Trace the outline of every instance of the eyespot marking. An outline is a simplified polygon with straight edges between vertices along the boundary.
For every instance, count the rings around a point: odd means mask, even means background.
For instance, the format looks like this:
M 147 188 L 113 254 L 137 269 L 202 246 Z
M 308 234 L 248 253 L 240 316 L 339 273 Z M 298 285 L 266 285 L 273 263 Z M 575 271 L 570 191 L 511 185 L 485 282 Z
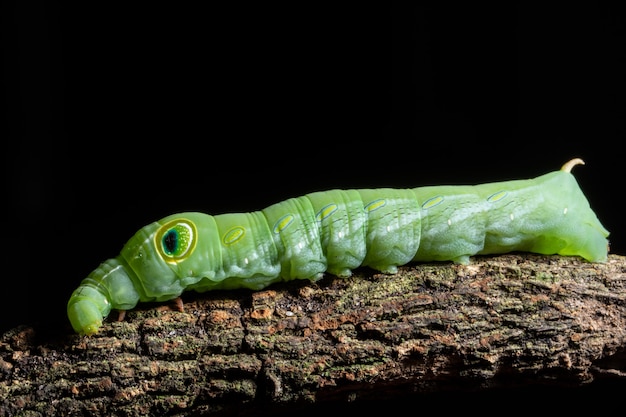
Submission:
M 364 207 L 365 211 L 370 212 L 374 211 L 386 205 L 386 200 L 384 199 L 378 199 L 369 203 Z
M 338 209 L 338 208 L 337 204 L 331 203 L 324 207 L 318 212 L 316 216 L 316 220 L 319 221 L 326 219 L 328 217 Z
M 194 223 L 186 219 L 177 219 L 169 222 L 162 226 L 154 236 L 155 241 L 155 245 L 158 249 L 159 253 L 165 261 L 175 263 L 188 257 L 194 251 L 197 240 L 197 235 Z
M 175 252 L 178 247 L 179 243 L 179 233 L 176 229 L 172 228 L 166 232 L 163 236 L 162 241 L 163 249 L 166 254 L 171 256 Z
M 287 214 L 280 218 L 275 224 L 273 228 L 273 233 L 278 234 L 281 232 L 286 228 L 293 222 L 294 218 L 294 216 L 290 214 Z
M 496 202 L 502 199 L 507 196 L 508 192 L 503 190 L 501 191 L 499 191 L 489 196 L 487 199 L 488 202 Z
M 239 226 L 235 226 L 225 233 L 222 239 L 222 240 L 225 245 L 231 245 L 235 243 L 243 238 L 245 234 L 245 230 L 243 227 Z
M 422 205 L 422 209 L 429 209 L 438 205 L 444 201 L 444 197 L 442 196 L 435 196 L 425 201 Z

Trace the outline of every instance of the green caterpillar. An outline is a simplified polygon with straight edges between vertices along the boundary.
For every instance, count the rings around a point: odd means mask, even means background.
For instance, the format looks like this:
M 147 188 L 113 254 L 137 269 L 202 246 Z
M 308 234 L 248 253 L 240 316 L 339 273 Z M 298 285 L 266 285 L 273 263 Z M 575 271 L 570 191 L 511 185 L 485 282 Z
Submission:
M 134 308 L 138 302 L 171 300 L 180 296 L 183 291 L 244 288 L 259 290 L 275 282 L 297 279 L 319 280 L 325 272 L 347 278 L 356 267 L 365 266 L 387 273 L 395 273 L 398 266 L 414 261 L 450 261 L 467 264 L 471 255 L 524 251 L 545 254 L 578 255 L 591 262 L 604 262 L 607 258 L 609 233 L 600 223 L 570 171 L 576 165 L 585 163 L 580 159 L 572 159 L 559 170 L 535 178 L 470 186 L 433 186 L 408 189 L 365 189 L 316 192 L 289 199 L 256 212 L 214 215 L 192 212 L 172 215 L 142 228 L 123 247 L 120 255 L 103 263 L 85 278 L 71 296 L 67 306 L 69 319 L 77 334 L 95 334 L 112 308 L 122 311 Z

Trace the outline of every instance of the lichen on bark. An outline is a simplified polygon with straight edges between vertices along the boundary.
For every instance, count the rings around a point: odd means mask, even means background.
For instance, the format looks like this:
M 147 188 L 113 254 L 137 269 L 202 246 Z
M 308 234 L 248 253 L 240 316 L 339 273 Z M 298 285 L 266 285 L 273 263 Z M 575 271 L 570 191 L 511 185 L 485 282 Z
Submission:
M 576 258 L 519 254 L 473 258 L 470 266 L 445 263 L 412 264 L 401 268 L 396 275 L 382 275 L 363 268 L 348 280 L 329 276 L 318 282 L 292 281 L 257 292 L 243 290 L 184 294 L 185 308 L 181 313 L 167 304 L 147 304 L 127 313 L 124 322 L 108 321 L 97 335 L 88 338 L 72 334 L 67 326 L 53 339 L 45 339 L 36 325 L 24 325 L 11 330 L 0 337 L 0 415 L 136 415 L 199 415 L 254 414 L 261 407 L 295 407 L 304 404 L 340 404 L 373 398 L 395 398 L 408 393 L 494 389 L 532 384 L 580 386 L 602 378 L 626 379 L 626 257 L 611 255 L 605 264 L 591 264 Z

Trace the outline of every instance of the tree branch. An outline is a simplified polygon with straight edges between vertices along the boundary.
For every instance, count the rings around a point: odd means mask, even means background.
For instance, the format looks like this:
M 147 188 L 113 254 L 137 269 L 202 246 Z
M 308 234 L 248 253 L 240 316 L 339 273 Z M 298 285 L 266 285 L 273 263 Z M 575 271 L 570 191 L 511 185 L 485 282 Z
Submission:
M 107 322 L 96 336 L 82 337 L 72 334 L 69 325 L 57 339 L 42 339 L 37 326 L 21 326 L 5 333 L 0 340 L 0 416 L 26 411 L 41 415 L 198 415 L 259 414 L 259 407 L 292 407 L 315 403 L 338 404 L 372 397 L 393 399 L 411 393 L 491 389 L 532 384 L 579 386 L 600 379 L 626 380 L 626 257 L 611 255 L 606 264 L 593 264 L 569 257 L 508 254 L 497 257 L 475 257 L 468 266 L 445 263 L 412 265 L 401 268 L 397 275 L 382 275 L 363 269 L 347 280 L 329 276 L 316 283 L 297 281 L 280 284 L 258 293 L 244 290 L 183 294 L 185 312 L 178 312 L 173 305 L 145 305 L 127 313 L 124 322 Z

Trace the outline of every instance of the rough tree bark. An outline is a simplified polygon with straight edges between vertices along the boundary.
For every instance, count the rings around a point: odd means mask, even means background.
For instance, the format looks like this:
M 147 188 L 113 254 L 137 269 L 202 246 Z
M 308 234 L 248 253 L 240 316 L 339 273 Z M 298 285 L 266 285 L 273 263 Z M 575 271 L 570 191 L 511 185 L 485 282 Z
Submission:
M 54 339 L 41 339 L 37 327 L 23 326 L 7 331 L 0 339 L 0 415 L 90 415 L 94 416 L 199 415 L 251 415 L 323 403 L 337 405 L 369 398 L 392 399 L 409 394 L 489 390 L 531 384 L 580 386 L 599 379 L 626 380 L 626 257 L 611 255 L 606 264 L 593 264 L 569 257 L 508 254 L 497 257 L 474 257 L 471 265 L 419 264 L 401 268 L 397 275 L 384 275 L 361 269 L 349 280 L 329 276 L 317 283 L 293 281 L 260 292 L 224 291 L 201 294 L 184 294 L 185 312 L 176 311 L 172 306 L 143 305 L 127 314 L 123 322 L 108 321 L 96 336 L 82 338 L 68 331 Z

